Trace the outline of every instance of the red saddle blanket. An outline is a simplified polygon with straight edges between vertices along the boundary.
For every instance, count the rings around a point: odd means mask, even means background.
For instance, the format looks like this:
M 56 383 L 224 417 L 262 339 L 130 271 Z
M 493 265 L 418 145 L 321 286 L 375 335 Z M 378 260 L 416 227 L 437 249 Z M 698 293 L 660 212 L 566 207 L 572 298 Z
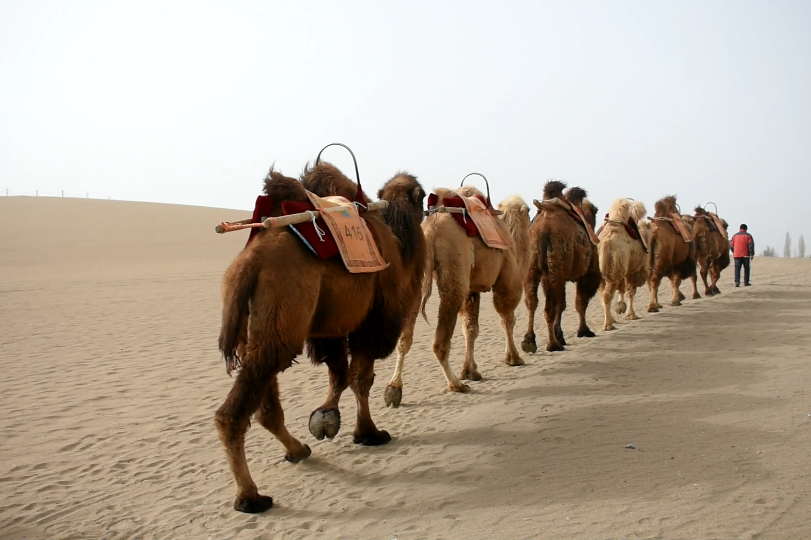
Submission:
M 492 207 L 489 200 L 480 195 L 472 197 L 452 196 L 443 198 L 440 202 L 437 194 L 431 193 L 428 200 L 428 208 L 436 207 L 438 204 L 454 208 L 464 208 L 466 212 L 450 214 L 465 231 L 468 237 L 479 236 L 488 247 L 499 249 L 509 249 L 512 244 L 510 239 L 500 228 L 492 211 Z
M 316 229 L 316 224 L 312 222 L 290 225 L 291 230 L 298 236 L 309 249 L 321 259 L 325 260 L 338 255 L 339 251 L 337 243 L 331 234 L 324 234 L 324 228 L 320 227 L 321 235 Z M 261 223 L 265 218 L 270 216 L 273 206 L 271 197 L 263 195 L 257 197 L 251 223 Z M 309 201 L 304 202 L 294 201 L 285 201 L 281 203 L 283 215 L 288 215 L 315 210 L 315 206 Z M 252 228 L 246 246 L 263 230 L 258 228 Z
M 427 205 L 429 209 L 438 206 L 439 204 L 453 208 L 466 208 L 462 198 L 457 196 L 453 197 L 447 197 L 440 201 L 438 195 L 431 193 L 428 198 Z M 463 214 L 450 214 L 466 232 L 469 237 L 480 236 L 479 230 L 474 222 Z M 489 208 L 490 204 L 482 195 L 476 197 Z

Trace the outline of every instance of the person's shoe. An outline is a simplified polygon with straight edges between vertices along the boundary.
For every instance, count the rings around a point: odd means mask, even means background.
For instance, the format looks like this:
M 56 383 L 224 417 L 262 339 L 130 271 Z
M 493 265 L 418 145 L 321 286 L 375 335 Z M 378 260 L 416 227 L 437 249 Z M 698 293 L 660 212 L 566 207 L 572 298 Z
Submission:
M 746 283 L 743 285 L 747 287 L 752 285 L 750 284 L 752 283 Z
M 735 287 L 737 288 L 741 285 L 739 283 L 735 283 Z

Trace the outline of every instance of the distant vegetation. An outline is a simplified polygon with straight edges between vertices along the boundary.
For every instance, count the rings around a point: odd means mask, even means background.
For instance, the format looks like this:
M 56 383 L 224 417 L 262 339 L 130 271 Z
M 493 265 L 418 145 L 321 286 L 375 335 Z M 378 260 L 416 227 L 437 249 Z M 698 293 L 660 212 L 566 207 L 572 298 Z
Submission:
M 775 248 L 770 246 L 766 246 L 766 247 L 761 254 L 762 257 L 777 257 Z

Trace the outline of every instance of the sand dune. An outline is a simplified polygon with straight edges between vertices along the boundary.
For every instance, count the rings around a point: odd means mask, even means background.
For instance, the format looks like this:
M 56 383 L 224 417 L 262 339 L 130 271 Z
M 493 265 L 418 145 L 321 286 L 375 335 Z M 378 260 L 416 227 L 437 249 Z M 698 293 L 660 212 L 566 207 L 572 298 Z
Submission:
M 502 330 L 486 294 L 476 355 L 484 381 L 471 383 L 471 394 L 449 394 L 431 351 L 432 328 L 420 319 L 406 368 L 403 407 L 386 410 L 381 395 L 393 368 L 393 359 L 379 362 L 372 400 L 376 422 L 395 438 L 385 447 L 368 448 L 352 445 L 353 398 L 343 398 L 344 428 L 334 441 L 315 441 L 307 430 L 307 418 L 326 393 L 326 371 L 303 362 L 281 375 L 281 386 L 289 431 L 313 448 L 313 457 L 295 466 L 284 462 L 282 446 L 257 424 L 248 432 L 248 459 L 259 490 L 274 497 L 274 509 L 254 517 L 232 511 L 233 484 L 212 420 L 231 385 L 216 347 L 220 312 L 219 286 L 222 273 L 244 243 L 247 233 L 213 234 L 216 221 L 242 218 L 246 212 L 164 205 L 74 199 L 0 198 L 0 355 L 5 369 L 0 377 L 0 538 L 659 538 L 805 538 L 811 536 L 811 389 L 811 260 L 754 259 L 752 288 L 733 289 L 730 269 L 721 278 L 722 295 L 646 315 L 647 292 L 638 294 L 641 319 L 603 333 L 599 300 L 593 300 L 588 317 L 598 338 L 577 340 L 573 290 L 563 326 L 571 345 L 564 353 L 524 355 L 528 365 L 515 369 L 502 364 Z M 451 362 L 458 372 L 463 354 L 461 330 L 457 328 Z M 527 317 L 521 305 L 515 335 L 520 343 Z M 427 312 L 435 318 L 436 294 Z

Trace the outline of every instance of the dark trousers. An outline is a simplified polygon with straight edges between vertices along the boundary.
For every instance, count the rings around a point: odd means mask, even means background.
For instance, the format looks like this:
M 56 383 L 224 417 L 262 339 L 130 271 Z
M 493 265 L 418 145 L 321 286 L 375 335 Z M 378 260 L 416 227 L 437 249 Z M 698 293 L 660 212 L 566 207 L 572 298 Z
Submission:
M 740 278 L 741 268 L 743 265 L 744 271 L 744 284 L 750 284 L 750 261 L 749 257 L 741 257 L 739 258 L 734 258 L 735 266 L 735 283 L 736 285 L 740 284 Z

